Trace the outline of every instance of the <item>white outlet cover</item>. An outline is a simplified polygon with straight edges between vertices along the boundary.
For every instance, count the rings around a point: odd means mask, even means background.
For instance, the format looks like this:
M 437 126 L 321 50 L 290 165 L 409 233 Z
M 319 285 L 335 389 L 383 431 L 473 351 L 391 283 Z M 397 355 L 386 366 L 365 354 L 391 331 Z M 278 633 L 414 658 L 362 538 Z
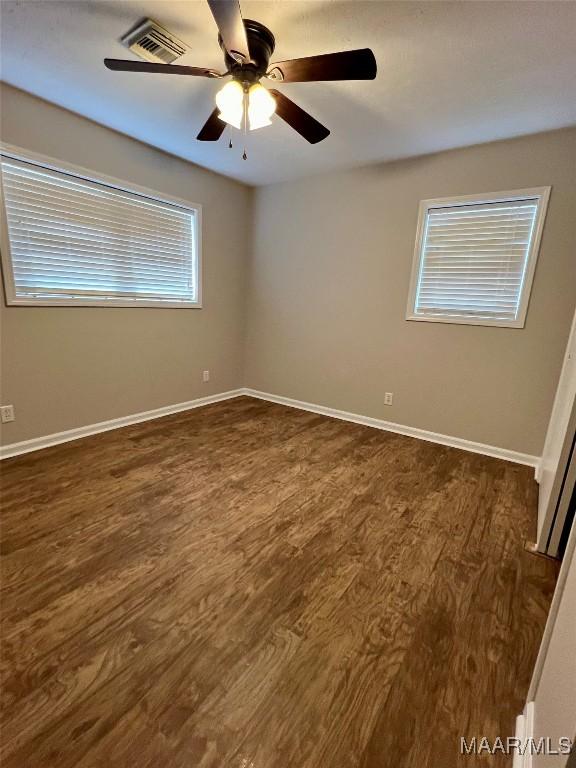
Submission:
M 15 413 L 14 408 L 11 404 L 7 406 L 2 406 L 0 409 L 1 419 L 2 423 L 7 423 L 15 421 Z

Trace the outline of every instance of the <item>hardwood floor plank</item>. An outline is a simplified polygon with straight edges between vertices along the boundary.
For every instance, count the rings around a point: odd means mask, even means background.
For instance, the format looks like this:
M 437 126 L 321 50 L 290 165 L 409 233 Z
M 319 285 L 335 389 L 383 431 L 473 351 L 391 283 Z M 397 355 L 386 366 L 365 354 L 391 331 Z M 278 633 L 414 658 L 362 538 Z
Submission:
M 337 765 L 368 768 L 459 768 L 471 762 L 458 754 L 460 736 L 509 736 L 525 695 L 556 578 L 556 565 L 522 550 L 535 522 L 536 490 L 529 468 L 244 397 L 7 460 L 2 467 L 1 596 L 2 761 L 5 768 L 202 767 L 333 768 Z

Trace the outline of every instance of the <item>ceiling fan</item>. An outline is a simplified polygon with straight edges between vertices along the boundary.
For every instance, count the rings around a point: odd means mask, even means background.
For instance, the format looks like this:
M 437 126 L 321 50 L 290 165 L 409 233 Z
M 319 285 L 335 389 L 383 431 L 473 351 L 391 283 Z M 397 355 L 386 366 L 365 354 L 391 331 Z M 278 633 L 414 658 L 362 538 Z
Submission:
M 275 45 L 275 39 L 271 31 L 259 22 L 242 18 L 239 0 L 207 0 L 219 30 L 218 41 L 224 53 L 226 71 L 221 73 L 206 68 L 106 58 L 103 63 L 111 70 L 162 73 L 214 78 L 233 77 L 216 95 L 216 106 L 197 136 L 199 141 L 218 141 L 228 123 L 239 129 L 252 130 L 271 124 L 271 116 L 275 113 L 312 144 L 322 141 L 331 133 L 327 128 L 278 90 L 264 88 L 260 81 L 264 77 L 273 83 L 348 80 L 368 80 L 376 78 L 377 66 L 373 52 L 369 48 L 339 52 L 283 61 L 269 64 Z

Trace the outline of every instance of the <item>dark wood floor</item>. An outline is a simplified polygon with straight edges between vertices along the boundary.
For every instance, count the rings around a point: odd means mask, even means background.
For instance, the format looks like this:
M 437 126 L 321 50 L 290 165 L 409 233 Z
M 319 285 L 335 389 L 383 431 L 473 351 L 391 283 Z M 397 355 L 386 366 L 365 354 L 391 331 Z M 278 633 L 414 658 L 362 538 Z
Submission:
M 555 564 L 524 552 L 523 541 L 534 533 L 536 486 L 528 468 L 247 398 L 238 399 L 112 432 L 7 461 L 3 466 L 2 585 L 3 768 L 217 768 L 447 768 L 478 765 L 509 765 L 507 759 L 459 757 L 460 737 L 513 735 L 515 717 L 522 708 L 556 576 Z

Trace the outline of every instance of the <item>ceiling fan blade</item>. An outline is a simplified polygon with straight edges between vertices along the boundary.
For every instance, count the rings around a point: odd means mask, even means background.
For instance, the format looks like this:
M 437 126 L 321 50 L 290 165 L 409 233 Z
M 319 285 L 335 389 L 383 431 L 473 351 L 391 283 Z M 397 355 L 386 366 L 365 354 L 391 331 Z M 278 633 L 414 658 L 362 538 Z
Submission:
M 225 47 L 229 54 L 235 59 L 237 54 L 245 61 L 250 61 L 250 55 L 246 33 L 241 13 L 240 5 L 238 0 L 208 0 L 208 4 L 216 22 L 221 37 Z
M 110 59 L 108 58 L 103 60 L 105 65 L 109 70 L 161 73 L 217 78 L 223 76 L 219 73 L 211 69 L 171 64 L 160 64 L 149 62 L 128 60 Z
M 273 63 L 268 73 L 268 77 L 275 80 L 286 82 L 327 81 L 334 80 L 367 80 L 376 78 L 377 66 L 373 52 L 367 48 L 296 59 Z
M 215 108 L 202 128 L 196 138 L 200 141 L 217 141 L 221 136 L 226 126 L 226 123 L 218 117 L 219 109 Z
M 326 138 L 330 133 L 328 129 L 320 123 L 308 113 L 288 98 L 282 93 L 274 89 L 269 89 L 269 91 L 274 97 L 276 101 L 276 114 L 286 122 L 310 143 L 314 144 L 319 142 Z

